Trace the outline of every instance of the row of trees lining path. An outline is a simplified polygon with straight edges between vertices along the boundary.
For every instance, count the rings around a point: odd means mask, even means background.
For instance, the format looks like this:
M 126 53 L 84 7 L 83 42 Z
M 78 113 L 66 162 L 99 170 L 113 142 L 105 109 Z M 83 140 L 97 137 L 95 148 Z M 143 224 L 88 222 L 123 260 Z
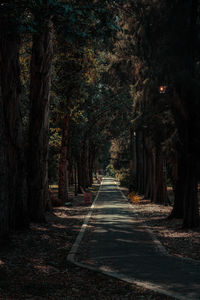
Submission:
M 79 185 L 84 188 L 92 184 L 92 172 L 97 153 L 107 142 L 103 131 L 106 123 L 109 110 L 105 111 L 107 99 L 103 99 L 103 88 L 100 81 L 100 75 L 104 70 L 104 66 L 99 66 L 100 57 L 97 61 L 95 51 L 103 49 L 103 41 L 110 38 L 118 29 L 111 13 L 111 5 L 107 6 L 105 1 L 90 1 L 86 4 L 79 1 L 19 1 L 2 1 L 0 7 L 0 76 L 1 130 L 0 159 L 1 163 L 0 188 L 0 201 L 1 205 L 0 222 L 0 234 L 2 238 L 7 236 L 9 232 L 16 229 L 28 227 L 30 222 L 45 222 L 45 210 L 51 208 L 48 189 L 48 179 L 59 177 L 59 197 L 62 205 L 67 199 L 67 181 L 74 169 L 77 174 Z M 48 169 L 53 170 L 52 174 L 48 177 Z M 100 121 L 96 120 L 98 114 Z M 114 110 L 118 109 L 116 104 Z
M 68 185 L 78 178 L 78 186 L 85 188 L 92 185 L 93 173 L 99 164 L 105 161 L 109 163 L 109 151 L 115 143 L 121 143 L 123 151 L 117 151 L 117 157 L 110 159 L 116 170 L 122 167 L 129 171 L 129 183 L 135 190 L 156 203 L 167 203 L 167 181 L 172 182 L 175 198 L 171 218 L 183 218 L 183 226 L 189 228 L 199 226 L 199 216 L 197 192 L 199 176 L 199 131 L 200 127 L 199 114 L 199 6 L 198 0 L 176 0 L 170 4 L 166 1 L 137 0 L 133 1 L 69 1 L 65 0 L 21 1 L 1 1 L 0 10 L 0 201 L 0 235 L 3 239 L 13 230 L 29 227 L 29 222 L 45 222 L 45 210 L 52 208 L 48 188 L 51 182 L 58 182 L 60 205 L 68 200 Z
M 154 1 L 128 1 L 123 5 L 118 7 L 121 13 L 121 25 L 124 30 L 120 34 L 120 41 L 115 43 L 115 50 L 113 58 L 112 70 L 120 88 L 128 84 L 132 95 L 134 112 L 129 129 L 130 145 L 130 180 L 133 188 L 155 203 L 168 204 L 167 184 L 171 183 L 174 193 L 173 209 L 169 218 L 183 218 L 183 227 L 195 227 L 199 225 L 198 191 L 199 171 L 199 154 L 200 139 L 199 130 L 200 126 L 199 117 L 200 106 L 199 97 L 199 23 L 199 1 L 173 1 L 173 3 Z

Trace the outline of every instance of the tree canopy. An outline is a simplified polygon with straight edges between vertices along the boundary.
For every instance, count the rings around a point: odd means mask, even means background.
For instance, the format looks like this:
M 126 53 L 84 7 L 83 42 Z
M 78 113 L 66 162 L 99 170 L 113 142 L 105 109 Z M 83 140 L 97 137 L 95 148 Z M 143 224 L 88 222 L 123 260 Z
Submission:
M 155 203 L 170 204 L 167 189 L 170 184 L 174 191 L 173 208 L 169 218 L 183 218 L 183 226 L 188 228 L 199 226 L 198 196 L 200 138 L 198 133 L 200 129 L 199 112 L 199 3 L 194 0 L 176 0 L 171 3 L 147 0 L 139 1 L 96 1 L 40 0 L 16 1 L 2 1 L 0 7 L 0 99 L 1 127 L 0 163 L 1 161 L 0 205 L 2 209 L 0 216 L 0 232 L 2 236 L 19 227 L 28 227 L 30 222 L 38 222 L 45 221 L 45 211 L 53 206 L 49 195 L 49 183 L 54 183 L 59 185 L 58 197 L 61 205 L 68 201 L 68 187 L 77 183 L 78 190 L 91 186 L 95 175 L 102 168 L 112 174 L 120 175 L 129 187 Z

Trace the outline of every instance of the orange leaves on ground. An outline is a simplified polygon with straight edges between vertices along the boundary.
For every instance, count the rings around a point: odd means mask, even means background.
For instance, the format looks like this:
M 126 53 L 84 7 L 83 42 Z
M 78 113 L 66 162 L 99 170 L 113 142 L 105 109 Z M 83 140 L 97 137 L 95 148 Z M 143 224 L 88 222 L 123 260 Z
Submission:
M 128 197 L 132 203 L 138 203 L 139 202 L 141 198 L 140 197 L 137 193 L 133 192 L 132 192 L 128 194 Z

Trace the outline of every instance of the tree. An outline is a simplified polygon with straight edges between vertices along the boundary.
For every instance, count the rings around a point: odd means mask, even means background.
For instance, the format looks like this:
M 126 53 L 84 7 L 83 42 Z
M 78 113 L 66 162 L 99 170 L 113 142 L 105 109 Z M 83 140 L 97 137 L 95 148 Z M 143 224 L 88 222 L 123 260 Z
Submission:
M 7 235 L 12 229 L 28 227 L 26 188 L 23 135 L 21 114 L 20 113 L 20 93 L 21 89 L 20 80 L 19 57 L 20 39 L 19 30 L 21 14 L 24 12 L 16 9 L 16 3 L 10 4 L 6 1 L 1 5 L 0 32 L 0 84 L 1 88 L 0 101 L 1 125 L 1 134 L 0 155 L 1 159 L 0 201 L 1 205 L 0 226 L 0 235 L 3 236 Z M 11 15 L 12 9 L 15 9 L 15 14 Z
M 49 108 L 50 96 L 51 74 L 51 69 L 53 53 L 52 38 L 53 40 L 53 32 L 52 17 L 49 11 L 49 5 L 48 1 L 44 1 L 40 13 L 36 10 L 34 17 L 37 25 L 37 30 L 33 35 L 33 41 L 31 63 L 31 72 L 30 95 L 31 106 L 30 110 L 29 133 L 28 167 L 28 184 L 29 190 L 28 199 L 29 213 L 31 221 L 38 222 L 45 220 L 44 213 L 48 200 L 48 159 L 49 127 Z
M 177 1 L 172 8 L 178 18 L 172 19 L 174 24 L 176 25 L 176 30 L 171 39 L 171 43 L 176 46 L 174 56 L 172 53 L 170 58 L 174 61 L 175 55 L 179 54 L 180 56 L 173 74 L 169 81 L 173 81 L 172 109 L 178 132 L 178 136 L 180 141 L 178 149 L 178 166 L 177 191 L 178 203 L 180 203 L 180 196 L 182 196 L 183 206 L 183 226 L 189 228 L 198 226 L 199 222 L 199 216 L 197 190 L 198 180 L 198 176 L 199 158 L 197 154 L 199 147 L 199 140 L 196 134 L 198 131 L 200 126 L 198 117 L 196 112 L 199 111 L 199 103 L 198 99 L 199 91 L 199 71 L 197 67 L 197 62 L 199 59 L 199 54 L 197 50 L 197 43 L 198 41 L 196 36 L 197 28 L 198 12 L 199 6 L 198 1 L 192 1 L 184 2 Z M 181 39 L 184 33 L 184 41 Z M 182 190 L 180 189 L 180 185 L 182 185 Z
M 174 180 L 175 184 L 175 197 L 174 208 L 171 216 L 184 217 L 183 224 L 186 227 L 193 227 L 199 224 L 197 193 L 197 184 L 199 160 L 197 156 L 197 149 L 199 149 L 199 141 L 195 133 L 199 128 L 199 123 L 196 112 L 200 109 L 197 99 L 199 87 L 199 72 L 197 63 L 199 59 L 197 38 L 196 38 L 198 14 L 198 1 L 175 1 L 169 5 L 167 1 L 160 2 L 143 1 L 127 2 L 122 6 L 122 10 L 129 18 L 128 29 L 132 30 L 132 37 L 126 39 L 126 48 L 133 54 L 135 65 L 135 96 L 140 102 L 136 103 L 136 113 L 137 121 L 146 122 L 145 119 L 150 111 L 156 115 L 162 112 L 158 109 L 164 105 L 164 111 L 170 111 L 169 115 L 173 116 L 174 130 L 177 134 L 177 140 L 173 145 L 178 156 L 177 160 L 177 178 Z M 166 94 L 158 96 L 156 93 L 158 87 L 163 84 L 168 87 Z M 156 147 L 156 153 L 161 149 L 170 136 L 169 135 L 164 137 Z M 150 130 L 155 145 L 156 129 Z M 145 161 L 141 156 L 140 170 L 142 169 Z M 149 129 L 152 128 L 149 117 L 146 124 Z M 160 114 L 159 122 L 163 123 L 164 120 Z M 161 166 L 162 164 L 156 162 L 155 167 Z M 163 128 L 159 135 L 160 137 L 164 133 Z M 140 178 L 146 177 L 142 173 Z M 137 153 L 143 153 L 142 149 Z M 158 105 L 155 107 L 156 99 Z

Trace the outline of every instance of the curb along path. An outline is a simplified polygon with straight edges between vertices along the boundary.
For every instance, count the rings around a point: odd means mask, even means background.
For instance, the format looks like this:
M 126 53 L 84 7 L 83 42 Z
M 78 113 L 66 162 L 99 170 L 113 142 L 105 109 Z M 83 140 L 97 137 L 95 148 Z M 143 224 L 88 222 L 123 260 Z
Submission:
M 103 182 L 87 216 L 80 232 L 67 258 L 71 262 L 79 266 L 94 270 L 143 287 L 183 300 L 200 300 L 200 263 L 166 255 L 164 249 L 155 243 L 155 239 L 142 227 L 143 225 L 134 213 L 133 208 L 123 195 L 116 185 L 114 180 L 106 178 Z M 83 236 L 87 233 L 86 229 L 88 224 L 93 227 L 90 239 L 87 244 L 87 258 L 78 262 L 76 254 Z M 90 219 L 95 207 L 95 216 L 93 216 L 94 221 L 90 224 Z

